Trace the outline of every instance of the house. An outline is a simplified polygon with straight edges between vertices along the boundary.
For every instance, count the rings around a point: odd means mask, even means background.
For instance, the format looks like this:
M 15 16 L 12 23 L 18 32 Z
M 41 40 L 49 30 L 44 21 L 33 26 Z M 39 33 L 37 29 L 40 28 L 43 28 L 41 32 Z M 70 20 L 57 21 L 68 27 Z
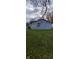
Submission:
M 30 28 L 33 29 L 52 29 L 53 25 L 52 27 L 52 23 L 47 20 L 43 19 L 39 19 L 35 21 L 31 21 L 29 24 Z

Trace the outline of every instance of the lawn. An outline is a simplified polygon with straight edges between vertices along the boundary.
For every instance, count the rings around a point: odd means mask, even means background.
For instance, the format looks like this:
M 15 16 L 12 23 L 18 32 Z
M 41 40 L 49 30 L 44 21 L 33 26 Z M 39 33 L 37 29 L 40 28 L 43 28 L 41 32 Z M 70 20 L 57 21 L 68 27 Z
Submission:
M 26 55 L 27 59 L 53 59 L 53 36 L 52 38 L 53 34 L 53 31 L 51 30 L 27 30 L 26 33 L 26 53 L 27 57 Z

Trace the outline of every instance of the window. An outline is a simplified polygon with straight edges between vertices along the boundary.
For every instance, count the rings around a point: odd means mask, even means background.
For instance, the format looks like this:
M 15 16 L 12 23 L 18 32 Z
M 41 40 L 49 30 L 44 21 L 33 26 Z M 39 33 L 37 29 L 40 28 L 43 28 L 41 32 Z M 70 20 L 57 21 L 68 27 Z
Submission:
M 40 27 L 40 23 L 37 23 L 37 27 Z

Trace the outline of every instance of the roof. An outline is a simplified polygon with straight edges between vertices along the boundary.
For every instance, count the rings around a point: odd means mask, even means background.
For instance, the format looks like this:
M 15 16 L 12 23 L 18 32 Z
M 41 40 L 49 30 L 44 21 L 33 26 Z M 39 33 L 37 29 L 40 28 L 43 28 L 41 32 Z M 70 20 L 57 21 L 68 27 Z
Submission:
M 30 25 L 31 24 L 35 22 L 42 21 L 40 20 L 51 23 L 50 21 L 43 19 L 39 19 L 35 21 L 30 21 Z

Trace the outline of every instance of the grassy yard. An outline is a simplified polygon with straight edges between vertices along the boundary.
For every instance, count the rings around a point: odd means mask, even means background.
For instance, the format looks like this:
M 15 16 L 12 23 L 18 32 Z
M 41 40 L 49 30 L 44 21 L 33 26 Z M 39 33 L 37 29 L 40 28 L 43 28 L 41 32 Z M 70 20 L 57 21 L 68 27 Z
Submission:
M 53 55 L 52 57 L 53 53 L 53 39 L 52 34 L 53 36 L 53 31 L 51 30 L 27 30 L 26 35 L 26 50 L 27 54 L 25 55 L 27 55 L 27 59 L 53 59 Z

